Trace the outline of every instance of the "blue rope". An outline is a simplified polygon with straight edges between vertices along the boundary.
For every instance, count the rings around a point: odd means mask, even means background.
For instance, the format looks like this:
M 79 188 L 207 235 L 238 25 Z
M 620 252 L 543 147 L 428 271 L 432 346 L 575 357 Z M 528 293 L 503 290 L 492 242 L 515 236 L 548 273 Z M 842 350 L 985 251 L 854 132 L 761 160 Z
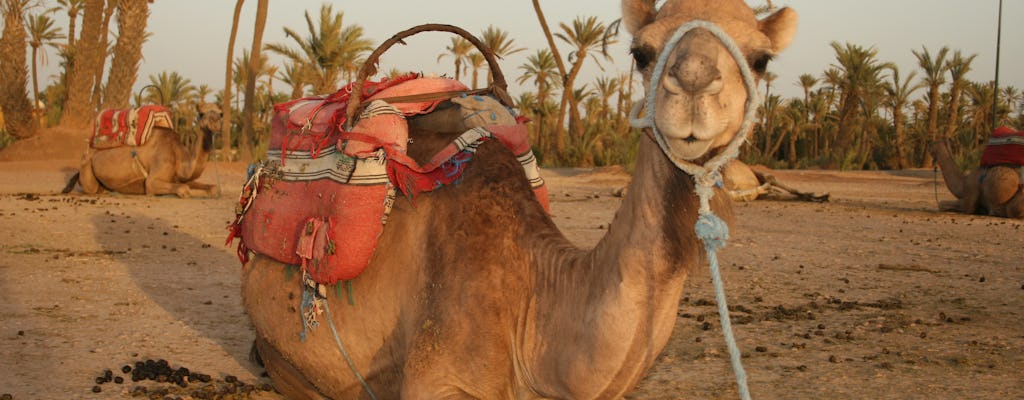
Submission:
M 728 226 L 723 220 L 714 214 L 710 207 L 710 198 L 714 196 L 713 186 L 721 186 L 722 179 L 719 171 L 723 165 L 737 156 L 740 145 L 745 141 L 755 118 L 757 90 L 750 69 L 738 47 L 727 34 L 711 21 L 695 20 L 681 26 L 666 44 L 654 68 L 644 104 L 637 104 L 631 112 L 630 125 L 637 128 L 650 128 L 657 143 L 663 152 L 678 168 L 692 176 L 696 185 L 695 190 L 701 203 L 695 228 L 696 235 L 704 244 L 709 263 L 723 335 L 727 346 L 741 400 L 751 400 L 747 382 L 747 377 L 741 361 L 741 352 L 734 337 L 716 251 L 725 247 L 729 234 Z M 686 33 L 697 28 L 706 29 L 718 38 L 736 61 L 747 90 L 744 119 L 737 133 L 723 151 L 701 166 L 675 155 L 657 128 L 655 121 L 655 99 L 669 56 Z M 643 118 L 638 117 L 642 107 L 647 113 Z
M 323 305 L 328 321 L 328 325 L 333 335 L 335 342 L 342 354 L 346 362 L 357 379 L 372 400 L 377 400 L 377 398 L 372 390 L 357 369 L 345 348 L 335 327 L 333 319 L 328 305 L 328 301 L 323 301 Z

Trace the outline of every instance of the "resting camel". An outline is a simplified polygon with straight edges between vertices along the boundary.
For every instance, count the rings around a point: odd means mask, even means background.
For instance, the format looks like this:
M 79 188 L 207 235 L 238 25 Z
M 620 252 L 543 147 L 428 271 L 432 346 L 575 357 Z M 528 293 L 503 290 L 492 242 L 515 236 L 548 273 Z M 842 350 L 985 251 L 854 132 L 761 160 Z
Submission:
M 941 170 L 943 178 L 949 191 L 958 199 L 956 201 L 940 201 L 939 208 L 944 211 L 954 211 L 969 214 L 978 214 L 1012 218 L 1024 218 L 1024 167 L 996 166 L 986 168 L 980 167 L 971 171 L 965 175 L 960 170 L 951 154 L 946 141 L 939 141 L 932 144 L 932 153 Z
M 214 197 L 220 193 L 217 185 L 203 184 L 196 181 L 204 171 L 213 142 L 213 133 L 220 128 L 222 114 L 218 105 L 211 103 L 196 104 L 200 136 L 189 149 L 182 144 L 177 132 L 169 128 L 155 127 L 150 139 L 140 146 L 123 146 L 106 149 L 86 149 L 79 172 L 73 175 L 62 192 L 69 193 L 77 183 L 81 184 L 84 193 L 93 194 L 108 190 L 120 193 L 153 195 L 174 194 L 185 199 L 194 195 Z
M 258 254 L 242 268 L 243 303 L 256 330 L 256 348 L 276 388 L 288 398 L 370 398 L 354 373 L 358 372 L 379 399 L 576 399 L 621 398 L 637 384 L 665 346 L 671 334 L 685 280 L 705 256 L 694 231 L 698 205 L 693 179 L 674 165 L 655 141 L 644 135 L 628 193 L 603 239 L 591 250 L 578 249 L 569 242 L 537 201 L 517 159 L 501 145 L 490 141 L 480 146 L 460 182 L 410 200 L 401 195 L 394 205 L 372 262 L 353 282 L 351 296 L 328 293 L 329 318 L 348 353 L 344 356 L 325 321 L 300 341 L 300 275 L 295 265 L 286 265 Z M 697 162 L 707 159 L 736 135 L 742 121 L 747 94 L 734 60 L 714 37 L 701 29 L 687 34 L 668 60 L 671 70 L 658 84 L 655 121 L 675 154 Z M 738 45 L 756 74 L 763 74 L 769 58 L 787 46 L 795 32 L 797 14 L 787 7 L 760 21 L 742 0 L 670 0 L 657 10 L 652 0 L 623 0 L 623 23 L 633 35 L 632 50 L 649 88 L 654 62 L 670 34 L 687 21 L 701 19 L 716 22 Z M 433 132 L 410 121 L 409 154 L 419 160 L 460 132 Z M 716 214 L 729 219 L 731 202 L 721 189 L 710 204 Z

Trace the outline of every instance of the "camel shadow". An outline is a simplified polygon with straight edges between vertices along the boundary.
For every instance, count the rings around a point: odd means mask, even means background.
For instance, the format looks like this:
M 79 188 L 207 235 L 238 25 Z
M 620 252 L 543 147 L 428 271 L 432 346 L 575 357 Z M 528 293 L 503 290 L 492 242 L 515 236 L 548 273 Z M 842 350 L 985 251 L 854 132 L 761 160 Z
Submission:
M 204 240 L 178 228 L 177 222 L 136 213 L 124 212 L 93 216 L 97 243 L 106 251 L 126 252 L 119 260 L 126 268 L 128 277 L 138 288 L 141 293 L 163 310 L 144 310 L 141 314 L 164 320 L 168 316 L 196 334 L 211 341 L 239 364 L 257 377 L 263 373 L 263 368 L 248 359 L 253 337 L 253 329 L 241 303 L 238 261 L 231 252 L 224 251 L 219 236 Z M 172 346 L 188 347 L 192 342 L 183 333 L 181 342 Z

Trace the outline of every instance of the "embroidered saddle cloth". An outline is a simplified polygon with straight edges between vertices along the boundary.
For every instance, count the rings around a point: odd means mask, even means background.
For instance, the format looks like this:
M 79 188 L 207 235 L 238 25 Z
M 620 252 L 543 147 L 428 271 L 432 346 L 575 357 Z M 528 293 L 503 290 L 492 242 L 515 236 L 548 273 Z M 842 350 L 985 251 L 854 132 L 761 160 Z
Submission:
M 239 237 L 238 255 L 245 264 L 250 250 L 270 257 L 280 262 L 297 265 L 317 283 L 328 285 L 357 277 L 370 262 L 398 192 L 409 197 L 457 181 L 480 144 L 496 138 L 519 158 L 538 198 L 547 210 L 547 192 L 527 140 L 527 132 L 524 124 L 482 126 L 467 130 L 422 166 L 407 156 L 408 128 L 405 117 L 430 112 L 444 99 L 390 104 L 379 99 L 422 93 L 466 89 L 459 82 L 449 79 L 425 78 L 409 75 L 382 82 L 366 82 L 364 94 L 372 101 L 361 114 L 356 125 L 349 130 L 343 130 L 349 86 L 330 96 L 302 99 L 278 105 L 272 123 L 272 137 L 266 161 L 256 166 L 243 190 L 228 240 Z
M 93 133 L 90 142 L 90 147 L 96 149 L 104 149 L 122 146 L 140 146 L 147 142 L 151 135 L 154 127 L 173 128 L 171 112 L 165 107 L 157 105 L 148 105 L 137 108 L 129 109 L 108 109 L 101 112 L 95 119 Z
M 993 132 L 982 154 L 981 164 L 985 167 L 1000 165 L 1007 165 L 1024 166 L 1024 131 L 1015 131 L 1007 126 L 1002 126 Z

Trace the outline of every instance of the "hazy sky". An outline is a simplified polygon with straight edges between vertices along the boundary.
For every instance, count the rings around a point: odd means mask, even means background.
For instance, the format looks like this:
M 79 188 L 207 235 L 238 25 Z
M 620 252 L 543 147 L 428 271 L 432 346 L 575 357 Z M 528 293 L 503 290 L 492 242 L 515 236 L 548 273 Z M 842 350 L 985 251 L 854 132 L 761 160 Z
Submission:
M 795 83 L 799 74 L 808 73 L 818 76 L 835 60 L 829 42 L 847 42 L 877 49 L 879 60 L 897 62 L 903 75 L 918 69 L 911 50 L 925 46 L 934 52 L 943 46 L 977 56 L 967 78 L 978 81 L 991 81 L 994 76 L 998 0 L 776 0 L 775 4 L 791 6 L 800 13 L 800 25 L 794 42 L 769 68 L 779 76 L 773 90 L 786 96 L 798 96 L 801 92 Z M 528 56 L 547 45 L 529 0 L 502 1 L 480 0 L 378 1 L 332 1 L 335 10 L 345 11 L 344 24 L 361 24 L 375 45 L 402 30 L 422 23 L 444 23 L 456 25 L 478 35 L 490 24 L 510 32 L 518 46 L 528 49 L 503 60 L 501 67 L 512 86 L 513 97 L 520 91 L 514 82 L 521 74 L 519 68 Z M 149 82 L 148 76 L 164 71 L 176 71 L 197 85 L 204 83 L 215 89 L 223 86 L 225 55 L 234 4 L 234 0 L 157 0 L 152 6 L 148 29 L 153 35 L 144 46 L 144 58 L 135 90 Z M 450 57 L 437 63 L 437 57 L 449 42 L 448 33 L 424 33 L 414 37 L 409 46 L 397 45 L 384 56 L 381 70 L 386 71 L 393 67 L 431 73 L 453 73 Z M 1024 90 L 1024 0 L 1005 0 L 1003 7 L 1003 26 L 1000 86 L 1011 85 Z M 316 22 L 322 0 L 271 0 L 264 43 L 291 43 L 283 37 L 283 26 L 306 34 L 304 12 L 309 11 Z M 578 16 L 595 16 L 607 23 L 620 17 L 620 2 L 611 0 L 541 0 L 548 21 L 555 31 L 559 22 L 569 23 Z M 616 75 L 629 69 L 628 38 L 624 31 L 617 44 L 610 49 L 615 63 L 603 62 L 604 73 L 591 62 L 578 82 L 589 82 L 601 74 Z M 250 47 L 256 0 L 248 0 L 244 6 L 235 55 Z M 41 86 L 56 69 L 52 62 L 41 80 Z M 749 4 L 764 4 L 757 0 L 748 0 Z

